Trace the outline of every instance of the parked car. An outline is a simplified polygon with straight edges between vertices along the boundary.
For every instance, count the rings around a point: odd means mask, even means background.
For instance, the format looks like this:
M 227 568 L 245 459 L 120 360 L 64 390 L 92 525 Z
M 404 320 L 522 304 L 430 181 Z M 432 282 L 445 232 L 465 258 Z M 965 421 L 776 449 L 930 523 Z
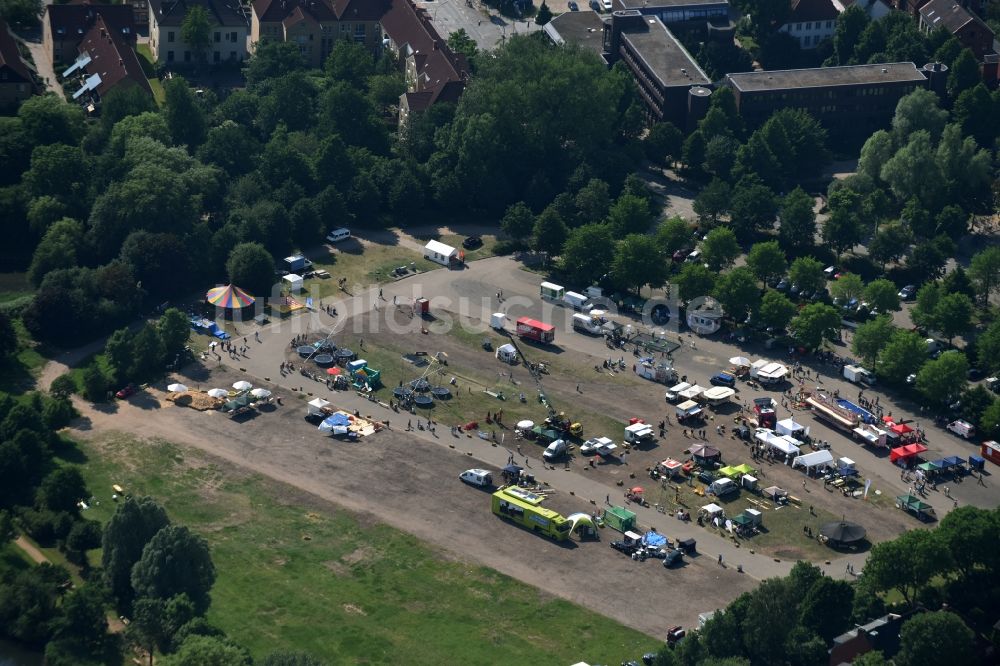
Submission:
M 464 239 L 462 244 L 463 248 L 470 250 L 476 249 L 482 246 L 483 242 L 480 236 L 474 235 L 468 237 Z
M 634 543 L 623 541 L 613 541 L 609 544 L 611 548 L 627 555 L 631 555 L 637 549 Z
M 790 285 L 787 279 L 783 278 L 776 284 L 775 289 L 782 292 L 789 290 Z
M 910 301 L 915 299 L 917 288 L 916 290 L 916 286 L 911 284 L 905 286 L 898 292 L 898 296 L 901 300 L 906 301 Z
M 332 230 L 325 239 L 329 242 L 334 243 L 346 240 L 351 237 L 351 233 L 349 229 L 345 228 L 340 228 Z
M 130 383 L 115 393 L 117 399 L 125 399 L 131 396 L 139 390 L 134 384 Z
M 710 379 L 710 383 L 715 386 L 735 387 L 736 381 L 736 376 L 723 372 L 715 375 Z
M 663 561 L 663 565 L 666 569 L 679 564 L 683 561 L 683 551 L 679 549 L 675 549 L 670 551 L 669 551 Z
M 578 5 L 575 1 L 571 0 L 568 2 L 568 6 L 570 11 L 579 11 L 579 9 Z
M 611 11 L 612 9 L 612 0 L 602 0 L 602 4 L 605 10 L 607 11 Z
M 672 260 L 675 262 L 683 262 L 691 251 L 689 247 L 675 251 L 672 255 Z
M 477 468 L 472 468 L 461 473 L 459 478 L 464 482 L 470 485 L 482 488 L 490 488 L 493 484 L 492 476 L 489 471 Z
M 978 381 L 983 378 L 983 371 L 977 368 L 970 368 L 967 372 L 967 376 L 968 380 L 973 382 Z

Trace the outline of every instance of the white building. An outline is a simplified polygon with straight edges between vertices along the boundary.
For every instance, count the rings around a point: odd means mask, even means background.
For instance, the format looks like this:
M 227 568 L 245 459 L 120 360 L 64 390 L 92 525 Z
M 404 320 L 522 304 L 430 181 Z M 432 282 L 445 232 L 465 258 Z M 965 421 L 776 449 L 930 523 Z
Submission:
M 835 31 L 836 21 L 840 12 L 832 0 L 792 0 L 791 11 L 780 31 L 784 32 L 795 38 L 802 49 L 812 49 L 825 39 L 832 38 Z
M 455 248 L 435 240 L 430 240 L 425 246 L 423 252 L 425 258 L 445 266 L 449 266 L 461 262 L 459 251 Z
M 198 55 L 197 51 L 184 42 L 181 28 L 189 7 L 200 6 L 206 10 L 210 24 L 209 45 L 204 55 L 208 64 L 227 62 L 242 62 L 248 57 L 247 46 L 249 31 L 249 19 L 237 0 L 149 0 L 149 46 L 155 61 L 160 63 L 184 65 L 197 63 Z

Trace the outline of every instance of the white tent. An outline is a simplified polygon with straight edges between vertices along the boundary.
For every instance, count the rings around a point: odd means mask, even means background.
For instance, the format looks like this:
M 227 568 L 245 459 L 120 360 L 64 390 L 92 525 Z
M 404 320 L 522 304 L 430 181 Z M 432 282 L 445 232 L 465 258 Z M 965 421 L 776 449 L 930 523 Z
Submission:
M 798 438 L 808 436 L 810 430 L 809 427 L 799 424 L 792 418 L 787 418 L 777 422 L 775 428 L 777 433 L 781 435 L 786 435 Z
M 700 511 L 706 514 L 710 517 L 714 517 L 718 515 L 722 515 L 724 512 L 723 508 L 713 502 L 700 508 Z
M 715 386 L 704 391 L 702 397 L 704 400 L 712 404 L 719 404 L 731 399 L 735 395 L 736 391 L 731 388 L 723 386 Z
M 756 439 L 767 446 L 780 451 L 786 455 L 790 455 L 799 456 L 801 452 L 799 446 L 800 442 L 790 437 L 779 435 L 767 429 L 760 428 L 756 432 Z
M 512 344 L 508 343 L 497 348 L 496 353 L 496 357 L 497 359 L 510 364 L 516 363 L 518 354 L 517 350 Z
M 680 396 L 688 400 L 694 400 L 701 396 L 705 392 L 705 388 L 696 384 L 684 390 L 679 393 Z
M 303 277 L 297 274 L 291 273 L 282 277 L 282 284 L 291 292 L 296 293 L 302 291 L 303 287 Z
M 830 465 L 833 461 L 833 454 L 828 450 L 821 450 L 807 454 L 798 456 L 793 461 L 793 468 L 800 466 L 810 469 L 814 467 Z
M 449 266 L 453 262 L 458 261 L 458 250 L 455 248 L 435 240 L 431 240 L 424 246 L 424 257 L 430 260 L 445 266 Z

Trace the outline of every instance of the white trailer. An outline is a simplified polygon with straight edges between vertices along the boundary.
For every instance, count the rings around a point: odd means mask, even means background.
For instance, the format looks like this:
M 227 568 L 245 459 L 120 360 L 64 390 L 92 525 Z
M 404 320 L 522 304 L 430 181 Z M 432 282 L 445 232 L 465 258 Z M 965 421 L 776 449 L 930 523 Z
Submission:
M 856 384 L 867 385 L 874 385 L 876 381 L 874 375 L 866 369 L 860 366 L 854 365 L 845 365 L 843 368 L 843 376 L 849 381 Z
M 630 444 L 639 445 L 652 442 L 654 438 L 652 427 L 649 424 L 638 422 L 625 427 L 624 434 L 624 441 Z
M 544 299 L 554 301 L 561 301 L 565 295 L 566 291 L 563 286 L 548 282 L 542 282 L 540 285 L 540 296 Z

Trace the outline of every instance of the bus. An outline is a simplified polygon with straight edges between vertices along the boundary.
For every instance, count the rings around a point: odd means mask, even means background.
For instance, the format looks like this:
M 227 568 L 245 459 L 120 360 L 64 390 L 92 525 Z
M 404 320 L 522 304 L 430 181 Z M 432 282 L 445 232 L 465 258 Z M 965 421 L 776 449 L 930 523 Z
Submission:
M 520 488 L 512 486 L 500 490 L 492 494 L 492 510 L 495 515 L 508 519 L 517 524 L 552 538 L 557 541 L 567 540 L 570 535 L 571 523 L 558 513 L 540 506 L 543 496 Z

